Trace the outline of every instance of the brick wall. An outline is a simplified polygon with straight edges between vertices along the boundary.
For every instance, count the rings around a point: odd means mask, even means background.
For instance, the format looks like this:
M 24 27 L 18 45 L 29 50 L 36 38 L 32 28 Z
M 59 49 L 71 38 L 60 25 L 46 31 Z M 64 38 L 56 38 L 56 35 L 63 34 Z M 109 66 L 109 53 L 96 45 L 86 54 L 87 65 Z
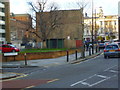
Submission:
M 27 53 L 26 56 L 27 60 L 32 60 L 39 59 L 43 59 L 56 58 L 61 56 L 65 56 L 66 55 L 66 51 L 58 51 L 54 52 L 47 52 L 33 53 Z M 25 60 L 25 55 L 23 54 L 19 54 L 19 55 L 14 57 L 12 56 L 6 57 L 2 56 L 2 62 L 15 61 L 13 60 L 18 61 Z M 70 54 L 76 53 L 74 52 L 77 50 L 79 52 L 82 50 L 78 49 L 74 50 L 67 50 L 69 51 L 69 55 Z

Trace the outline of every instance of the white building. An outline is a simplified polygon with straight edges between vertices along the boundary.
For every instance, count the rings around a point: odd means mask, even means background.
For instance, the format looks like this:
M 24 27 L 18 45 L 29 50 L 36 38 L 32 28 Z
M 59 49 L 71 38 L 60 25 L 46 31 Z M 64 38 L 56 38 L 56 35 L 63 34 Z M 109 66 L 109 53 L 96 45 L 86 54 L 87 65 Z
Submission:
M 103 12 L 102 7 L 100 7 L 98 11 L 99 11 L 98 13 L 94 14 L 93 15 L 93 35 L 95 40 L 95 36 L 97 40 L 101 39 L 97 37 L 102 37 L 102 39 L 106 40 L 115 39 L 113 38 L 118 38 L 118 15 L 109 15 L 105 16 Z M 92 17 L 88 17 L 87 14 L 84 19 L 84 24 L 85 22 L 84 29 L 84 36 L 85 40 L 91 40 L 92 36 L 91 34 L 92 30 Z
M 5 22 L 4 17 L 5 19 L 5 14 L 4 10 L 5 6 L 1 1 L 0 4 L 0 42 L 4 41 L 5 42 L 6 41 L 4 36 L 3 36 L 5 33 Z
M 10 34 L 9 21 L 9 12 L 10 12 L 9 8 L 10 10 L 9 5 L 9 0 L 1 0 L 0 3 L 0 43 L 5 42 L 6 44 L 6 42 L 10 43 Z

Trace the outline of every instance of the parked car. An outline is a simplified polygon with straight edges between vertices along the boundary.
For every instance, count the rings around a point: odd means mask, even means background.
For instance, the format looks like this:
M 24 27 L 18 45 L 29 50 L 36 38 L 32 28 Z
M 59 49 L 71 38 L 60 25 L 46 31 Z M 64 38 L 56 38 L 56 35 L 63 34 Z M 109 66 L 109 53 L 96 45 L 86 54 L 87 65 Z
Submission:
M 0 46 L 0 50 L 4 53 L 7 52 L 19 52 L 20 50 L 16 47 L 14 45 L 8 44 L 4 44 Z
M 108 42 L 104 42 L 104 46 L 106 46 L 111 43 L 107 41 Z
M 111 57 L 111 56 L 115 56 L 119 57 L 120 55 L 120 46 L 117 44 L 110 44 L 106 46 L 104 50 L 104 57 L 105 59 Z
M 98 44 L 99 48 L 105 48 L 105 44 L 101 42 L 101 43 Z

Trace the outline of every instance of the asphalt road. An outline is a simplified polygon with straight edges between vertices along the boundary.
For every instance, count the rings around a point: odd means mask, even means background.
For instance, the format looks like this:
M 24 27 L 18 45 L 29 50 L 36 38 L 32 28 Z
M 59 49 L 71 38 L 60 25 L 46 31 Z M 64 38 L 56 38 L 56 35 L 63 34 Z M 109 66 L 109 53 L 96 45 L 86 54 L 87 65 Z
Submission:
M 10 81 L 4 81 L 3 83 L 3 87 L 6 88 L 11 88 L 9 87 L 16 88 L 118 88 L 118 61 L 120 58 L 113 58 L 105 59 L 104 60 L 103 55 L 100 55 L 96 57 L 79 63 L 73 64 L 66 64 L 57 66 L 40 68 L 36 68 L 32 69 L 32 71 L 28 73 L 27 72 L 25 76 L 22 76 L 18 78 L 9 80 Z

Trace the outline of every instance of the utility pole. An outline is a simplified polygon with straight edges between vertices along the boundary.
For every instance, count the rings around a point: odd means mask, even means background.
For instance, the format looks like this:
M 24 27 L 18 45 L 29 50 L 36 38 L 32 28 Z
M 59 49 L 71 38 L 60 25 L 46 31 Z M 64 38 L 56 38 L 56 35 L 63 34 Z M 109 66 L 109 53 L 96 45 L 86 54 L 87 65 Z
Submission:
M 118 3 L 118 38 L 120 42 L 120 0 Z
M 84 40 L 84 36 L 83 38 L 84 34 L 84 17 L 83 12 L 83 8 L 81 8 L 82 16 L 82 24 L 81 22 L 82 26 L 82 47 L 81 52 L 82 50 L 81 55 L 81 57 L 84 58 L 85 57 L 85 53 Z
M 94 38 L 96 42 L 97 39 L 97 35 L 96 24 L 96 8 L 95 10 L 95 37 Z
M 93 28 L 94 30 L 93 25 L 93 0 L 92 1 L 92 54 L 94 54 L 94 45 L 93 32 L 94 31 Z
M 118 32 L 119 38 L 118 36 L 120 42 L 120 16 L 118 16 Z

